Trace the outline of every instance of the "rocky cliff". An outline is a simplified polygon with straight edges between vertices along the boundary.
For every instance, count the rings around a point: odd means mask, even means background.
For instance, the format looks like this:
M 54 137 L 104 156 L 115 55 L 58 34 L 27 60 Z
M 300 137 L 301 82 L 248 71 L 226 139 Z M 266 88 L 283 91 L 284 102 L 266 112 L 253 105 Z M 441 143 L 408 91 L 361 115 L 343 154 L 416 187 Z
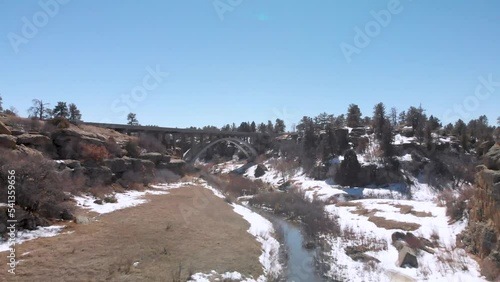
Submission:
M 483 164 L 477 167 L 477 170 L 474 196 L 470 203 L 469 225 L 462 235 L 459 240 L 469 252 L 478 256 L 481 260 L 482 274 L 492 281 L 499 281 L 495 279 L 500 278 L 500 142 L 497 142 L 488 152 L 484 157 Z

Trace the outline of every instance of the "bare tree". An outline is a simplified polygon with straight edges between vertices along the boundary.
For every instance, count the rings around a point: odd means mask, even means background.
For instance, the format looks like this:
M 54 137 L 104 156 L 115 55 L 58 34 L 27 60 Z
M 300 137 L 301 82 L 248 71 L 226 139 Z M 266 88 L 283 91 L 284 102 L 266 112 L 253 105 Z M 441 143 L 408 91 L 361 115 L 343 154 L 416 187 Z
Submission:
M 398 123 L 398 116 L 397 109 L 394 107 L 391 108 L 390 116 L 390 120 L 392 127 L 396 127 Z
M 43 120 L 50 117 L 51 115 L 51 110 L 46 107 L 50 104 L 48 103 L 44 103 L 43 100 L 35 99 L 32 100 L 33 106 L 28 109 L 29 116 L 32 117 L 37 117 L 41 120 Z

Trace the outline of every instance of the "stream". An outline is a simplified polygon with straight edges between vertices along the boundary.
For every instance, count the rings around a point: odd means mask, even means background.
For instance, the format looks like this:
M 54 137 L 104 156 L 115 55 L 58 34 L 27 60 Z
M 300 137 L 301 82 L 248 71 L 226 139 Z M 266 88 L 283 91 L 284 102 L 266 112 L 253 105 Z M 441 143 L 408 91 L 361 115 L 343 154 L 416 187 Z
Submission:
M 286 282 L 300 282 L 304 281 L 311 282 L 318 282 L 323 281 L 316 270 L 314 262 L 316 253 L 315 249 L 307 249 L 303 247 L 306 241 L 301 229 L 300 225 L 290 222 L 278 216 L 266 212 L 264 215 L 269 220 L 275 225 L 275 229 L 282 234 L 282 244 L 286 251 L 285 257 L 286 261 L 284 274 Z
M 324 281 L 319 274 L 315 267 L 315 261 L 316 249 L 306 249 L 304 246 L 306 242 L 306 239 L 303 233 L 302 227 L 298 224 L 288 221 L 282 217 L 276 215 L 269 212 L 258 209 L 260 214 L 273 223 L 277 234 L 281 235 L 278 239 L 285 250 L 284 255 L 285 266 L 284 275 L 284 281 L 291 282 L 319 282 Z M 203 178 L 211 185 L 217 187 L 216 177 L 210 174 L 205 173 L 201 173 Z

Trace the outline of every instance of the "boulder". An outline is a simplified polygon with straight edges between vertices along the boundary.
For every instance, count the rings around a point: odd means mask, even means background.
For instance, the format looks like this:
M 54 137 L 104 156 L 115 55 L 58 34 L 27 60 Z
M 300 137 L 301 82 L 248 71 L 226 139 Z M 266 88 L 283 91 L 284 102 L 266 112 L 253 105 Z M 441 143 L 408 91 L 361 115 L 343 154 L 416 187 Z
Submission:
M 144 168 L 142 161 L 143 160 L 138 159 L 131 158 L 127 159 L 130 161 L 132 168 L 133 171 L 136 172 L 143 172 Z
M 153 162 L 149 160 L 141 160 L 142 165 L 144 166 L 145 170 L 154 170 L 155 166 L 154 162 Z
M 366 128 L 364 127 L 355 127 L 354 129 L 353 127 L 349 135 L 351 136 L 355 136 L 359 137 L 366 134 L 367 132 L 366 133 Z
M 12 135 L 12 133 L 3 122 L 0 121 L 0 134 Z
M 20 145 L 15 148 L 17 149 L 13 151 L 13 152 L 19 155 L 29 156 L 34 157 L 43 157 L 43 154 L 39 151 L 35 149 L 27 147 L 24 145 Z
M 74 218 L 74 222 L 77 224 L 81 224 L 85 225 L 90 223 L 90 218 L 83 216 L 77 216 Z
M 85 173 L 88 178 L 88 186 L 93 186 L 101 184 L 108 185 L 112 183 L 112 180 L 113 174 L 110 168 L 103 166 L 99 166 L 101 167 L 88 167 L 85 169 Z
M 64 209 L 61 214 L 61 217 L 59 217 L 63 220 L 73 220 L 74 218 L 73 214 L 67 209 Z
M 404 268 L 405 267 L 418 268 L 418 261 L 417 259 L 415 250 L 407 246 L 403 246 L 403 248 L 399 251 L 399 255 L 397 265 Z
M 148 160 L 154 163 L 155 165 L 161 162 L 168 163 L 170 162 L 170 156 L 161 154 L 162 153 L 154 152 L 150 152 L 148 153 L 144 153 L 139 156 L 139 158 L 144 160 Z
M 17 144 L 29 145 L 44 146 L 52 143 L 52 140 L 48 137 L 43 135 L 37 134 L 24 134 L 17 136 Z
M 414 137 L 414 131 L 412 127 L 408 127 L 406 126 L 402 128 L 400 132 L 401 132 L 400 134 L 405 137 Z
M 400 240 L 404 240 L 405 236 L 405 233 L 399 232 L 395 232 L 391 235 L 392 243 L 396 243 L 395 242 Z
M 496 170 L 500 170 L 500 145 L 497 144 L 490 148 L 490 150 L 486 154 L 483 159 L 484 165 L 489 169 Z
M 14 136 L 18 136 L 26 133 L 23 129 L 19 129 L 13 128 L 11 131 L 12 135 Z
M 57 149 L 58 154 L 61 159 L 81 159 L 81 146 L 87 144 L 91 144 L 100 147 L 106 148 L 106 143 L 104 139 L 100 139 L 93 135 L 89 136 L 79 132 L 72 130 L 67 129 L 63 129 L 57 131 L 52 134 L 52 138 L 53 142 Z
M 15 149 L 16 147 L 16 138 L 13 136 L 12 135 L 0 134 L 0 147 L 2 147 L 10 149 Z
M 115 158 L 113 159 L 108 159 L 104 160 L 105 165 L 110 168 L 113 173 L 119 173 L 124 172 L 128 170 L 128 168 L 127 164 L 125 160 L 121 158 Z
M 142 164 L 144 168 L 144 176 L 147 181 L 150 181 L 155 175 L 155 163 L 151 162 L 153 161 L 146 160 L 142 160 Z
M 491 140 L 489 141 L 485 141 L 481 143 L 477 146 L 477 152 L 478 156 L 481 156 L 485 154 L 495 145 L 495 141 Z
M 258 164 L 255 170 L 254 175 L 257 179 L 258 178 L 264 175 L 268 170 L 266 166 L 262 164 Z

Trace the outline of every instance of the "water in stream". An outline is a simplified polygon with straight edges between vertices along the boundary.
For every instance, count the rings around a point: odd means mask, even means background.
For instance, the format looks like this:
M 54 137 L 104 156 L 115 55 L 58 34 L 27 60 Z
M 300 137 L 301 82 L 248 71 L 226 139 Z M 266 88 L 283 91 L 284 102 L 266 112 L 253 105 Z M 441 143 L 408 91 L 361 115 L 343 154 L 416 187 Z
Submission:
M 323 281 L 316 271 L 314 263 L 315 253 L 316 253 L 314 249 L 310 250 L 304 248 L 305 239 L 300 226 L 289 222 L 284 219 L 277 216 L 267 214 L 266 216 L 275 224 L 276 228 L 281 228 L 283 235 L 283 244 L 287 251 L 287 258 L 285 276 L 287 282 L 318 282 Z

